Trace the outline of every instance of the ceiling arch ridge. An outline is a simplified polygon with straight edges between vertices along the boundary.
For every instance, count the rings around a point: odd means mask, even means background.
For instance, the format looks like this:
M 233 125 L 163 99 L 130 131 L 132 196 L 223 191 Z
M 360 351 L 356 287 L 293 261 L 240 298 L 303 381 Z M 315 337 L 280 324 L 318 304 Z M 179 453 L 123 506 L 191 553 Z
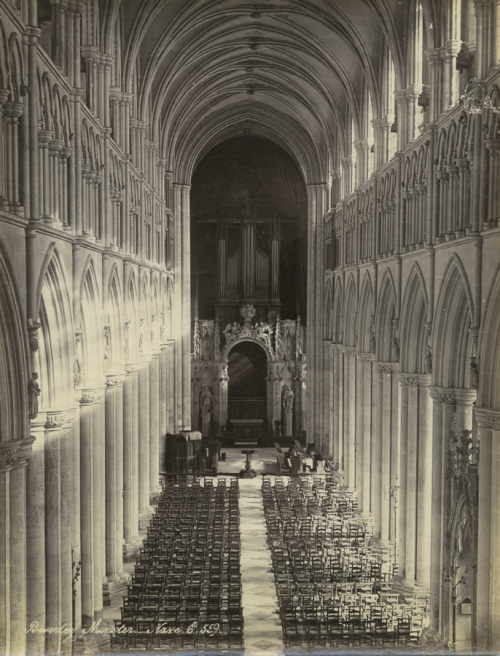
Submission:
M 309 97 L 307 102 L 302 95 L 295 91 L 293 85 L 290 89 L 283 86 L 279 87 L 274 83 L 275 89 L 262 87 L 255 92 L 263 96 L 275 97 L 278 102 L 283 102 L 283 98 L 278 93 L 292 99 L 292 106 L 296 112 L 300 114 L 311 131 L 315 131 L 314 126 L 311 122 L 311 119 L 316 122 L 324 135 L 327 141 L 332 141 L 329 137 L 330 127 L 321 107 Z M 236 86 L 243 79 L 239 77 L 233 80 L 224 80 L 219 85 L 215 84 L 206 89 L 203 95 L 206 102 L 217 93 L 217 102 L 220 102 L 220 93 L 225 91 L 228 83 L 232 85 L 230 89 L 232 96 L 238 93 L 248 93 L 245 86 Z M 178 120 L 174 120 L 170 123 L 172 132 L 179 130 L 179 121 L 184 122 L 190 121 L 190 116 L 183 109 L 180 103 L 177 108 Z M 255 77 L 255 79 L 268 83 L 268 79 Z M 194 108 L 195 112 L 200 110 L 201 105 L 199 104 Z M 170 116 L 174 119 L 175 115 L 173 112 Z M 187 104 L 192 106 L 192 102 Z
M 193 121 L 189 126 L 185 126 L 183 130 L 178 130 L 172 129 L 171 135 L 177 134 L 182 141 L 184 133 L 190 133 L 197 124 L 204 121 L 204 116 L 210 117 L 214 114 L 216 115 L 216 119 L 220 116 L 223 110 L 212 112 L 208 115 L 206 111 L 200 110 L 204 114 Z M 303 131 L 308 134 L 311 141 L 317 142 L 319 143 L 315 132 L 304 119 L 302 124 L 301 124 Z M 170 136 L 170 138 L 167 136 L 162 143 L 171 143 L 175 149 L 176 145 L 177 137 Z M 271 111 L 278 112 L 277 109 L 265 104 L 265 112 L 270 113 Z M 290 115 L 280 112 L 280 116 L 288 118 L 288 121 L 294 120 Z M 219 103 L 219 98 L 216 98 L 215 102 L 213 103 L 212 108 Z M 258 104 L 262 107 L 261 103 L 252 102 L 251 104 Z M 237 106 L 237 103 L 233 103 L 232 107 Z M 325 140 L 324 134 L 320 136 Z M 249 105 L 248 101 L 244 104 Z M 198 110 L 195 107 L 193 111 Z M 299 123 L 296 120 L 295 123 Z
M 378 88 L 375 70 L 372 60 L 372 55 L 367 51 L 366 42 L 358 32 L 353 22 L 337 7 L 336 11 L 339 15 L 343 14 L 344 18 L 344 22 L 339 22 L 337 26 L 337 21 L 328 21 L 330 28 L 350 46 L 357 57 L 358 61 L 371 89 L 378 105 Z M 351 30 L 340 29 L 336 30 L 337 27 L 343 28 L 347 24 Z M 348 36 L 355 36 L 358 37 L 354 40 L 349 39 Z M 316 39 L 317 43 L 322 43 Z M 305 12 L 304 15 L 310 15 Z
M 102 12 L 102 17 L 100 23 L 101 34 L 100 41 L 102 45 L 102 52 L 106 54 L 111 54 L 111 38 L 114 32 L 116 21 L 122 4 L 122 0 L 101 0 L 101 8 L 104 3 L 105 6 Z
M 188 184 L 195 167 L 199 160 L 217 144 L 235 134 L 235 127 L 248 119 L 252 122 L 252 134 L 269 139 L 284 148 L 292 157 L 297 164 L 306 184 L 325 178 L 322 172 L 327 170 L 327 162 L 321 162 L 321 148 L 299 124 L 289 117 L 276 113 L 271 113 L 267 107 L 250 106 L 241 104 L 231 107 L 222 114 L 214 115 L 191 131 L 182 144 L 173 147 L 166 155 L 179 181 Z
M 321 51 L 321 44 L 312 32 L 306 30 L 302 25 L 300 29 L 291 21 L 282 20 L 289 30 L 280 29 L 276 26 L 264 25 L 260 23 L 243 26 L 237 20 L 233 24 L 221 26 L 221 20 L 213 20 L 214 14 L 196 23 L 192 20 L 179 23 L 179 28 L 177 32 L 173 26 L 169 25 L 158 40 L 157 45 L 150 54 L 143 76 L 143 84 L 145 91 L 151 83 L 150 78 L 154 78 L 156 74 L 155 67 L 162 62 L 170 50 L 174 50 L 179 47 L 182 39 L 197 43 L 194 32 L 199 27 L 199 31 L 206 43 L 212 43 L 217 39 L 223 39 L 227 41 L 233 34 L 237 36 L 238 41 L 251 41 L 251 36 L 240 36 L 242 32 L 256 31 L 270 34 L 271 38 L 276 35 L 286 38 L 291 38 L 294 47 L 298 41 L 315 43 Z M 354 40 L 347 39 L 349 32 L 344 30 L 335 22 L 331 22 L 330 27 L 335 34 L 345 40 L 346 44 L 352 49 L 354 55 L 362 66 L 368 62 L 370 58 L 361 36 Z M 311 13 L 303 12 L 306 16 L 318 22 L 316 16 Z M 206 21 L 212 21 L 214 29 L 211 31 L 206 25 Z M 352 24 L 352 32 L 355 33 L 355 28 Z M 265 35 L 262 39 L 265 46 Z M 359 54 L 364 52 L 364 57 Z
M 325 67 L 334 70 L 343 87 L 346 94 L 351 99 L 351 105 L 356 108 L 354 112 L 356 116 L 359 111 L 356 100 L 356 93 L 350 75 L 340 59 L 331 52 L 323 49 L 320 42 L 310 34 L 306 42 L 303 38 L 302 42 L 314 43 L 314 47 L 303 47 L 293 39 L 294 34 L 288 35 L 291 39 L 290 45 L 296 58 L 297 51 L 303 52 L 316 61 L 321 61 Z M 188 50 L 180 49 L 175 59 L 176 66 L 171 66 L 172 76 L 176 74 L 172 68 L 182 71 L 196 59 L 205 65 L 208 57 L 213 58 L 213 51 L 218 51 L 222 48 L 234 55 L 233 43 L 227 42 L 220 44 L 212 39 L 207 39 L 207 35 L 204 35 L 208 45 L 205 49 Z M 142 98 L 142 111 L 146 100 L 150 97 L 155 78 L 150 76 L 144 76 L 141 85 L 140 99 Z M 281 52 L 280 47 L 284 43 L 275 43 L 266 44 L 266 47 Z M 165 75 L 159 90 L 169 83 L 169 79 Z M 241 27 L 230 30 L 228 33 L 241 33 Z M 372 78 L 373 89 L 377 88 Z M 159 60 L 161 56 L 157 55 L 155 61 Z M 171 42 L 168 48 L 173 50 Z
M 199 141 L 198 132 L 203 129 L 203 124 L 210 126 L 213 122 L 217 130 L 217 125 L 227 119 L 224 117 L 229 116 L 230 125 L 234 127 L 235 119 L 240 123 L 242 119 L 241 108 L 244 107 L 246 111 L 242 113 L 245 119 L 251 114 L 251 106 L 247 103 L 239 103 L 236 107 L 236 111 L 227 111 L 234 108 L 235 105 L 222 112 L 212 112 L 208 117 L 203 119 L 189 128 L 185 133 L 181 134 L 177 140 L 173 139 L 164 142 L 170 144 L 172 153 L 177 153 L 181 148 L 182 143 L 190 140 L 196 143 Z M 314 135 L 310 133 L 299 123 L 295 119 L 274 109 L 274 116 L 279 118 L 273 120 L 273 130 L 284 133 L 288 136 L 292 133 L 297 141 L 306 144 L 314 144 L 313 153 L 313 159 L 321 159 L 321 147 Z M 269 106 L 259 106 L 255 113 L 257 123 L 262 121 L 267 125 L 272 115 Z M 304 152 L 308 152 L 308 146 L 303 147 Z M 282 128 L 285 124 L 287 129 Z
M 164 0 L 150 0 L 147 2 L 141 3 L 138 5 L 136 14 L 130 32 L 126 37 L 125 41 L 127 44 L 124 54 L 122 72 L 122 87 L 127 93 L 132 93 L 132 86 L 133 72 L 135 64 L 143 39 L 148 28 L 156 16 L 165 6 Z M 133 6 L 134 3 L 130 2 L 128 6 Z
M 387 0 L 365 0 L 365 3 L 369 5 L 373 10 L 377 17 L 379 25 L 387 41 L 391 54 L 396 80 L 396 87 L 399 89 L 403 88 L 404 72 L 404 56 L 400 44 L 402 41 L 397 29 L 393 12 L 389 9 Z
M 343 124 L 342 112 L 336 97 L 332 93 L 326 94 L 329 88 L 325 81 L 324 86 L 321 90 L 335 115 L 336 120 Z M 169 92 L 169 87 L 165 84 L 154 100 L 152 113 L 154 122 L 158 121 L 158 116 L 161 112 L 166 98 Z M 198 81 L 207 77 L 206 72 L 200 69 L 197 71 L 192 71 L 189 76 L 184 80 L 185 84 L 182 86 L 186 90 L 192 88 L 192 84 L 196 84 Z M 296 66 L 292 73 L 296 76 L 301 73 L 307 79 L 306 74 L 309 69 L 311 72 L 311 80 L 310 84 L 312 84 L 313 71 L 307 62 L 303 62 L 301 67 Z M 214 66 L 223 66 L 225 58 L 231 56 L 231 52 L 227 51 L 214 62 Z M 166 113 L 171 114 L 176 110 L 177 105 L 177 101 L 171 100 Z M 231 71 L 243 68 L 245 61 L 244 59 L 241 64 L 232 66 Z M 304 74 L 301 69 L 305 70 Z
M 156 123 L 157 119 L 157 114 L 158 108 L 162 106 L 160 103 L 155 103 L 155 113 L 153 117 L 153 123 L 157 124 Z M 166 123 L 164 121 L 162 126 L 159 129 L 160 133 L 164 133 L 165 124 L 167 127 L 172 124 L 169 119 Z M 341 120 L 342 113 L 339 108 L 337 112 L 337 119 L 343 127 L 343 120 Z M 185 96 L 192 87 L 192 86 L 187 83 L 184 88 L 184 94 Z M 330 131 L 328 120 L 324 126 L 324 130 L 325 130 L 328 135 Z M 337 104 L 330 104 L 330 109 L 334 108 Z M 168 112 L 171 117 L 173 110 L 169 109 Z M 174 108 L 177 109 L 178 105 Z

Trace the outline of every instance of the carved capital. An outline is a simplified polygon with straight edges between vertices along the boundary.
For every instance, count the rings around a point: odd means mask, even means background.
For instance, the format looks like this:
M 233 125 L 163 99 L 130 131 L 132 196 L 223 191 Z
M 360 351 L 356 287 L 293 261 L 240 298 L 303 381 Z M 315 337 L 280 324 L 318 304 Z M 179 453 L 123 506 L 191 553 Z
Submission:
M 10 470 L 12 466 L 16 461 L 19 453 L 19 448 L 15 447 L 13 449 L 12 444 L 15 444 L 11 442 L 4 445 L 0 445 L 0 474 Z
M 81 399 L 80 400 L 80 404 L 83 405 L 90 405 L 96 402 L 97 398 L 97 394 L 95 390 L 83 390 Z
M 66 419 L 64 414 L 59 412 L 60 413 L 47 413 L 46 421 L 44 425 L 45 429 L 55 429 L 59 428 L 64 425 Z
M 489 429 L 497 431 L 500 431 L 500 411 L 491 410 L 480 408 L 475 408 L 474 413 L 477 421 L 480 428 Z
M 28 334 L 30 350 L 34 352 L 38 351 L 39 345 L 37 333 L 39 328 L 42 327 L 40 323 L 30 318 L 27 323 L 28 323 Z

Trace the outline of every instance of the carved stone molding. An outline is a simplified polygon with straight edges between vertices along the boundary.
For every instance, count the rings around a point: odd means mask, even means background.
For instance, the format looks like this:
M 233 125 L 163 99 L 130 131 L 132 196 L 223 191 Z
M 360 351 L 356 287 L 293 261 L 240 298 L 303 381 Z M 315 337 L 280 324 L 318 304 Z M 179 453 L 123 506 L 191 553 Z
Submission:
M 46 421 L 44 425 L 45 429 L 54 429 L 59 428 L 65 424 L 66 420 L 66 416 L 62 413 L 47 413 Z
M 500 411 L 498 411 L 480 408 L 475 408 L 474 413 L 480 428 L 489 429 L 497 431 L 500 431 Z
M 385 374 L 389 375 L 392 374 L 393 370 L 393 368 L 391 364 L 381 364 L 382 373 Z
M 10 466 L 14 464 L 17 458 L 19 452 L 19 448 L 12 448 L 8 449 L 4 449 L 0 450 L 0 470 L 3 470 L 5 468 L 10 468 Z
M 28 334 L 30 350 L 34 352 L 38 351 L 39 345 L 37 333 L 39 328 L 42 327 L 40 323 L 30 318 L 28 321 Z
M 131 374 L 136 373 L 139 371 L 140 367 L 140 365 L 136 363 L 134 364 L 126 364 L 125 366 L 125 370 L 127 374 Z
M 97 394 L 95 390 L 83 390 L 81 399 L 80 400 L 81 405 L 90 405 L 96 402 L 97 398 Z
M 4 473 L 14 468 L 26 466 L 28 457 L 31 453 L 32 445 L 35 440 L 35 438 L 31 436 L 20 441 L 16 441 L 0 442 L 0 473 Z
M 408 387 L 418 387 L 419 383 L 419 379 L 418 376 L 406 376 L 406 383 Z

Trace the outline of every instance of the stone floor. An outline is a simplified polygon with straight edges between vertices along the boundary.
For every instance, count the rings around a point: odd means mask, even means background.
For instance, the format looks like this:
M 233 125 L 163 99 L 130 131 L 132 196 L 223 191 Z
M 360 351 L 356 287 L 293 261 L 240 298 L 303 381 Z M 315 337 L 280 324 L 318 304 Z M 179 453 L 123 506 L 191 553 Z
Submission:
M 240 496 L 241 567 L 242 583 L 242 600 L 244 624 L 245 655 L 259 655 L 280 656 L 283 652 L 282 629 L 277 610 L 277 600 L 274 576 L 271 570 L 271 555 L 266 540 L 266 528 L 262 498 L 260 490 L 262 482 L 261 473 L 277 473 L 275 460 L 276 452 L 274 448 L 255 448 L 251 467 L 258 473 L 255 479 L 239 479 Z M 246 456 L 241 453 L 241 449 L 227 449 L 226 463 L 220 463 L 220 478 L 226 472 L 234 473 L 244 468 Z
M 240 499 L 242 601 L 244 621 L 245 656 L 284 656 L 281 624 L 277 611 L 277 599 L 274 578 L 271 568 L 271 555 L 266 542 L 266 526 L 261 492 L 262 474 L 277 476 L 276 457 L 276 449 L 255 447 L 252 459 L 252 468 L 257 474 L 254 479 L 239 479 Z M 243 448 L 226 448 L 226 462 L 219 463 L 219 474 L 217 478 L 226 478 L 227 483 L 244 468 L 246 456 L 240 452 Z M 110 597 L 111 605 L 104 608 L 102 626 L 111 629 L 114 619 L 119 619 L 122 596 L 126 594 L 126 584 L 112 585 Z M 102 636 L 87 636 L 84 644 L 78 645 L 74 653 L 96 656 L 112 653 L 107 644 L 108 640 Z M 134 563 L 126 563 L 123 568 L 127 574 L 133 574 Z M 141 536 L 145 537 L 148 520 L 141 521 Z

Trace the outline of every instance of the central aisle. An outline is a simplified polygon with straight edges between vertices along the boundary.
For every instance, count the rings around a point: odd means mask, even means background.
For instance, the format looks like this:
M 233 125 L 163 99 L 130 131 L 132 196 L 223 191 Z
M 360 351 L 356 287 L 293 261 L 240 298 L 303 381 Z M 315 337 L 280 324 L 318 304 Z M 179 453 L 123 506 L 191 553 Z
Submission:
M 281 621 L 276 611 L 278 607 L 274 577 L 272 572 L 271 555 L 266 539 L 266 527 L 261 489 L 262 479 L 259 473 L 274 470 L 276 453 L 272 448 L 255 448 L 252 464 L 258 475 L 255 479 L 239 479 L 240 500 L 241 569 L 245 656 L 258 655 L 282 656 L 284 647 L 282 637 Z M 245 456 L 241 454 L 241 449 L 227 449 L 227 460 L 218 471 L 222 476 L 227 472 L 235 473 L 244 467 Z
M 244 642 L 246 655 L 268 652 L 274 656 L 283 655 L 283 646 L 281 622 L 277 611 L 277 600 L 274 576 L 271 570 L 271 555 L 266 540 L 266 528 L 261 490 L 261 476 L 251 480 L 240 480 L 240 515 L 242 601 L 244 621 Z

